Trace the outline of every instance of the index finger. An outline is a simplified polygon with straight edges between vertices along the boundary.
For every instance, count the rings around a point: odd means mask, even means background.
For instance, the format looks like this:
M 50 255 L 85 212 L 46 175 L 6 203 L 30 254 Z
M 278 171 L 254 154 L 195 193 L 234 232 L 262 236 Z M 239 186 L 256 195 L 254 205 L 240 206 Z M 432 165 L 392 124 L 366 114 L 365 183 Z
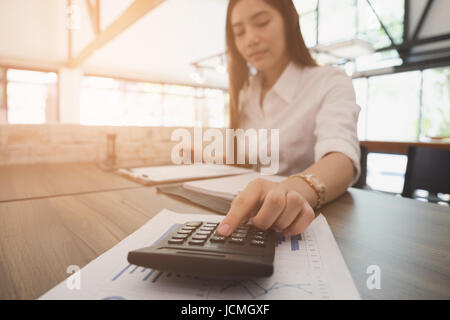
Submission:
M 233 202 L 230 210 L 226 216 L 219 225 L 217 231 L 221 236 L 227 236 L 231 234 L 241 222 L 243 220 L 247 217 L 252 210 L 259 202 L 262 191 L 262 188 L 260 184 L 252 184 L 250 183 L 238 196 Z

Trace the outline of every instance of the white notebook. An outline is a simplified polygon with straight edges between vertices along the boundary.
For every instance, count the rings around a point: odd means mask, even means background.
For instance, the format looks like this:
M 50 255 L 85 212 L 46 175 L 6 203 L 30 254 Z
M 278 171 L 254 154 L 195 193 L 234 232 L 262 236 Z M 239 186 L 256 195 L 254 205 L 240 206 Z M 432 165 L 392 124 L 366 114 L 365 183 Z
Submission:
M 151 184 L 199 179 L 223 176 L 238 175 L 253 172 L 253 170 L 224 165 L 201 163 L 200 164 L 180 165 L 172 165 L 158 166 L 142 167 L 126 169 L 120 169 L 116 172 L 145 184 Z
M 283 176 L 273 175 L 263 175 L 257 172 L 242 174 L 237 176 L 203 180 L 184 182 L 183 184 L 183 188 L 201 193 L 207 195 L 213 196 L 229 200 L 233 200 L 239 193 L 243 191 L 249 182 L 257 178 L 263 178 L 272 181 L 278 182 L 287 178 Z

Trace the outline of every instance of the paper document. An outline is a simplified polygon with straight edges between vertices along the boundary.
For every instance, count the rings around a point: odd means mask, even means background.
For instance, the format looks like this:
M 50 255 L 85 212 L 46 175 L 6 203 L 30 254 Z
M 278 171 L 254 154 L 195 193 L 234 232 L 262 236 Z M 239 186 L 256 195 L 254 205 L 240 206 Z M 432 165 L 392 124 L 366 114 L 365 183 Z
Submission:
M 204 194 L 213 196 L 218 197 L 229 200 L 233 200 L 239 193 L 243 191 L 249 182 L 255 179 L 259 178 L 263 178 L 272 181 L 278 182 L 283 180 L 287 178 L 287 177 L 275 175 L 262 175 L 259 173 L 255 172 L 253 173 L 249 173 L 237 176 L 221 178 L 193 181 L 183 183 L 183 188 L 198 192 Z
M 235 167 L 231 166 L 205 163 L 198 163 L 200 164 L 180 165 L 152 166 L 148 167 L 142 167 L 126 169 L 119 169 L 117 173 L 133 178 L 142 182 L 156 183 L 185 180 L 203 178 L 236 175 L 254 172 L 253 170 Z
M 281 233 L 277 233 L 277 243 L 274 262 L 274 272 L 271 277 L 248 280 L 218 280 L 168 273 L 128 264 L 127 257 L 128 251 L 155 244 L 179 225 L 187 221 L 206 221 L 219 222 L 224 217 L 213 215 L 178 214 L 165 209 L 139 229 L 112 248 L 91 262 L 82 269 L 43 295 L 39 299 L 170 299 L 174 300 L 189 299 L 302 299 L 360 299 L 350 274 L 324 216 L 320 214 L 303 234 L 285 239 Z

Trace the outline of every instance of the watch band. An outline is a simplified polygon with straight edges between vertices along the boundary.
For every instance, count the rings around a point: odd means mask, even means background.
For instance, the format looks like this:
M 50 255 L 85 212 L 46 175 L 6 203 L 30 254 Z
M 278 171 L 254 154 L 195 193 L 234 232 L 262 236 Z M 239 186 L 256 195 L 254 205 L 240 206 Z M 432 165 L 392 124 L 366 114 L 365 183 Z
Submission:
M 321 207 L 324 203 L 325 199 L 325 195 L 326 189 L 325 185 L 320 182 L 315 175 L 309 174 L 295 174 L 289 177 L 297 177 L 303 179 L 315 192 L 317 196 L 317 202 L 314 208 L 312 209 L 317 210 L 321 208 Z

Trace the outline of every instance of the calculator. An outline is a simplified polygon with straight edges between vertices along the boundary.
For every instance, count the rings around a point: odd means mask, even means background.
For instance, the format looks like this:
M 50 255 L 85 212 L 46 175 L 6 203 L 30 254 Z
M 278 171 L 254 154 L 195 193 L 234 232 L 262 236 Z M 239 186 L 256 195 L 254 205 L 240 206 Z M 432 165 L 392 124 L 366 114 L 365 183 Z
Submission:
M 249 224 L 240 224 L 230 236 L 224 237 L 215 232 L 219 223 L 199 221 L 189 221 L 179 226 L 156 244 L 151 246 L 128 252 L 128 262 L 135 265 L 169 272 L 214 278 L 242 278 L 265 277 L 271 276 L 274 270 L 273 263 L 275 251 L 275 232 L 271 230 L 262 231 Z

